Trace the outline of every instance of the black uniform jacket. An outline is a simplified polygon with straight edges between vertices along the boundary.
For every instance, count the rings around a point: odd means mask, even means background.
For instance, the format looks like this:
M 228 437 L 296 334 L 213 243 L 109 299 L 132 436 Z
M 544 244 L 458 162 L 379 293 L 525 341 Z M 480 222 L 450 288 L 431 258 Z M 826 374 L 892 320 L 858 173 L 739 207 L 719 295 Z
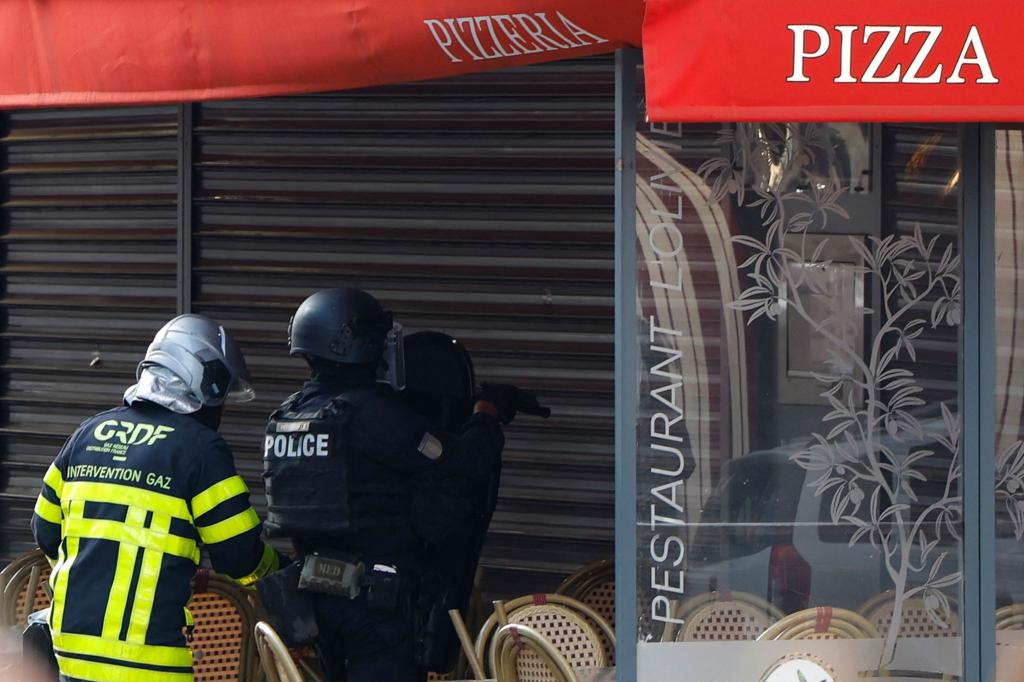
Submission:
M 412 508 L 417 485 L 427 471 L 469 480 L 485 478 L 494 469 L 505 442 L 498 421 L 491 415 L 475 414 L 458 434 L 433 430 L 427 419 L 408 408 L 388 389 L 380 387 L 356 392 L 347 435 L 352 454 L 349 472 L 350 508 L 356 530 L 349 536 L 334 540 L 317 539 L 314 532 L 307 537 L 294 539 L 297 547 L 302 553 L 328 546 L 359 554 L 367 564 L 381 563 L 416 571 L 420 568 L 422 541 L 416 534 Z M 353 392 L 344 385 L 313 380 L 305 384 L 294 406 L 295 411 L 321 404 L 325 398 Z

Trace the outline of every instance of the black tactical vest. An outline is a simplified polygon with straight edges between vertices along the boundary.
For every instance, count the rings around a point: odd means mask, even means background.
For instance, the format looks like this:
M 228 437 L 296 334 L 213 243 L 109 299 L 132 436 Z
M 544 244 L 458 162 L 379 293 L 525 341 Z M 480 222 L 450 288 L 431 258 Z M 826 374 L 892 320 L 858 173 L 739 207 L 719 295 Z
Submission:
M 270 418 L 265 435 L 263 456 L 268 515 L 264 525 L 268 538 L 303 538 L 316 537 L 331 539 L 345 536 L 354 530 L 350 504 L 350 468 L 352 449 L 346 432 L 352 409 L 354 395 L 327 396 L 304 406 L 301 412 L 295 409 L 301 393 L 289 397 Z

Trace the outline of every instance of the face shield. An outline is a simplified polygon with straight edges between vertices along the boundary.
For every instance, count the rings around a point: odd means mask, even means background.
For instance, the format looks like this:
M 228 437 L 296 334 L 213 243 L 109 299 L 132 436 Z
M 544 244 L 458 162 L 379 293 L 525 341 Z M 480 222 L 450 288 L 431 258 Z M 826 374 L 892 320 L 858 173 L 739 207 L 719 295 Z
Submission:
M 405 370 L 404 343 L 402 328 L 400 323 L 393 323 L 391 329 L 388 333 L 385 342 L 384 350 L 378 370 L 377 382 L 388 384 L 395 391 L 403 391 L 406 383 Z
M 224 401 L 232 404 L 249 402 L 255 399 L 255 389 L 247 378 L 240 377 L 236 377 L 229 386 L 228 392 Z

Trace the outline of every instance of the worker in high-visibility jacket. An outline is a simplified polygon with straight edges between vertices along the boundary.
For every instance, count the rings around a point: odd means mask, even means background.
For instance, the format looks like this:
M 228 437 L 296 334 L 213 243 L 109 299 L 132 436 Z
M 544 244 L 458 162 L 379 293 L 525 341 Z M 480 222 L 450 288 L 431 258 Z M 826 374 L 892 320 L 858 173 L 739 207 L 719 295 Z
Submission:
M 190 682 L 193 678 L 189 645 L 191 582 L 200 560 L 200 545 L 208 551 L 213 568 L 246 585 L 278 569 L 280 556 L 261 541 L 261 523 L 249 502 L 247 486 L 237 474 L 229 447 L 217 432 L 224 403 L 252 400 L 253 392 L 243 356 L 228 332 L 214 321 L 199 315 L 182 315 L 159 330 L 137 372 L 138 382 L 126 391 L 124 405 L 86 420 L 66 443 L 46 473 L 31 522 L 36 541 L 54 565 L 50 581 L 53 592 L 50 626 L 62 680 L 105 682 Z

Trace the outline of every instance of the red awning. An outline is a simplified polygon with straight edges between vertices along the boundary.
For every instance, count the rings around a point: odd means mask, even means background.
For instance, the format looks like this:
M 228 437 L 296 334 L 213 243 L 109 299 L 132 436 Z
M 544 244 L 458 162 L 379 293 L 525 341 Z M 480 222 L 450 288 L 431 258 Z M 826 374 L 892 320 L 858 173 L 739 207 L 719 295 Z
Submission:
M 2 0 L 0 8 L 0 108 L 166 102 L 249 97 L 332 90 L 401 82 L 607 52 L 626 44 L 639 44 L 642 0 L 304 0 L 293 2 L 266 0 Z
M 648 116 L 655 121 L 975 121 L 1024 120 L 1024 50 L 1020 49 L 1020 0 L 862 0 L 856 3 L 819 0 L 648 0 L 643 36 Z

